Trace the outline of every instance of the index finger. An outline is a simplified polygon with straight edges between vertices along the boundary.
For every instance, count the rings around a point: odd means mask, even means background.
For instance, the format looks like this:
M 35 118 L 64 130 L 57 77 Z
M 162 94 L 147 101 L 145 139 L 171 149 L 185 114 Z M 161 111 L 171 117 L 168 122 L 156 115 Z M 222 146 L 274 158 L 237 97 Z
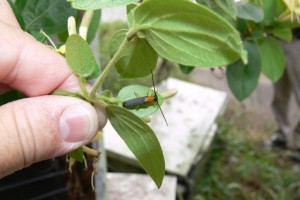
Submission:
M 72 73 L 63 57 L 44 45 L 37 41 L 31 36 L 20 29 L 9 25 L 0 21 L 0 42 L 1 46 L 0 51 L 0 83 L 5 84 L 22 92 L 30 96 L 35 96 L 48 94 L 58 87 L 66 89 L 79 86 L 77 78 Z
M 7 1 L 8 0 L 0 0 L 0 20 L 1 20 L 6 23 L 12 26 L 19 27 L 20 27 L 9 4 Z

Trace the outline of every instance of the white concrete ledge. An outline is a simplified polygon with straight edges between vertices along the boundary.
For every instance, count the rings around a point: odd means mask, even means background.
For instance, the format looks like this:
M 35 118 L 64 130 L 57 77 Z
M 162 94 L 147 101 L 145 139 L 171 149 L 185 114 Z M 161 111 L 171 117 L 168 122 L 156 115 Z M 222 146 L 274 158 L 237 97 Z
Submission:
M 109 200 L 176 200 L 176 192 L 177 178 L 173 176 L 165 176 L 163 183 L 159 190 L 152 180 L 148 175 L 137 174 L 115 173 L 108 173 L 106 177 L 107 177 L 106 188 L 106 199 Z

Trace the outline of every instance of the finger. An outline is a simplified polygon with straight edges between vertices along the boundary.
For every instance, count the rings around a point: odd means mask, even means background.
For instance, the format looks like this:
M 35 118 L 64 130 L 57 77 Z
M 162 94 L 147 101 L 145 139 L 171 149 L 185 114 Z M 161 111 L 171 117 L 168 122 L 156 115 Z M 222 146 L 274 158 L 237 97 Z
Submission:
M 69 79 L 73 79 L 72 74 L 63 57 L 44 45 L 36 41 L 33 37 L 17 28 L 12 27 L 5 24 L 0 21 L 0 42 L 1 46 L 0 51 L 0 82 L 8 85 L 13 88 L 17 89 L 29 96 L 43 95 L 48 94 L 61 85 Z
M 0 20 L 12 26 L 16 27 L 20 27 L 20 25 L 19 25 L 17 20 L 16 19 L 14 14 L 8 2 L 6 1 L 8 0 L 0 0 Z
M 0 132 L 1 136 L 0 145 L 0 178 L 22 168 L 26 167 L 36 162 L 64 154 L 85 144 L 93 138 L 98 129 L 103 127 L 106 122 L 106 118 L 103 112 L 97 111 L 88 103 L 79 99 L 69 97 L 65 97 L 50 95 L 52 96 L 35 97 L 21 100 L 10 103 L 0 107 Z

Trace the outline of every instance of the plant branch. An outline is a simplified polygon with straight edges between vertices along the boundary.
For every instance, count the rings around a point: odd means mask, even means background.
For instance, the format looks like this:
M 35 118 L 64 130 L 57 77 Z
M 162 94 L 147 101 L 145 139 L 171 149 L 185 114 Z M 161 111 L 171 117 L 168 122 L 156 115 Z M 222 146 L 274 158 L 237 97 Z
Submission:
M 95 99 L 96 93 L 98 89 L 102 84 L 108 74 L 110 70 L 118 60 L 121 54 L 126 47 L 129 41 L 129 40 L 126 36 L 125 38 L 117 51 L 114 55 L 113 57 L 107 65 L 106 67 L 96 81 L 92 88 L 91 92 L 90 93 L 90 97 Z

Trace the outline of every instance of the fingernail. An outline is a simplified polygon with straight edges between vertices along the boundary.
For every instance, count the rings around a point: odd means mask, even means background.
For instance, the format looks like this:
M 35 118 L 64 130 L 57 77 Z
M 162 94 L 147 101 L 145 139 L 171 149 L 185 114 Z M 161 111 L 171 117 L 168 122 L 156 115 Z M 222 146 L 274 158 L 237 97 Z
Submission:
M 60 134 L 62 139 L 67 142 L 78 142 L 92 139 L 92 138 L 96 133 L 98 129 L 98 123 L 97 114 L 95 110 L 92 106 L 84 104 L 79 104 L 77 105 L 71 106 L 66 108 L 63 112 L 60 118 L 59 127 Z

